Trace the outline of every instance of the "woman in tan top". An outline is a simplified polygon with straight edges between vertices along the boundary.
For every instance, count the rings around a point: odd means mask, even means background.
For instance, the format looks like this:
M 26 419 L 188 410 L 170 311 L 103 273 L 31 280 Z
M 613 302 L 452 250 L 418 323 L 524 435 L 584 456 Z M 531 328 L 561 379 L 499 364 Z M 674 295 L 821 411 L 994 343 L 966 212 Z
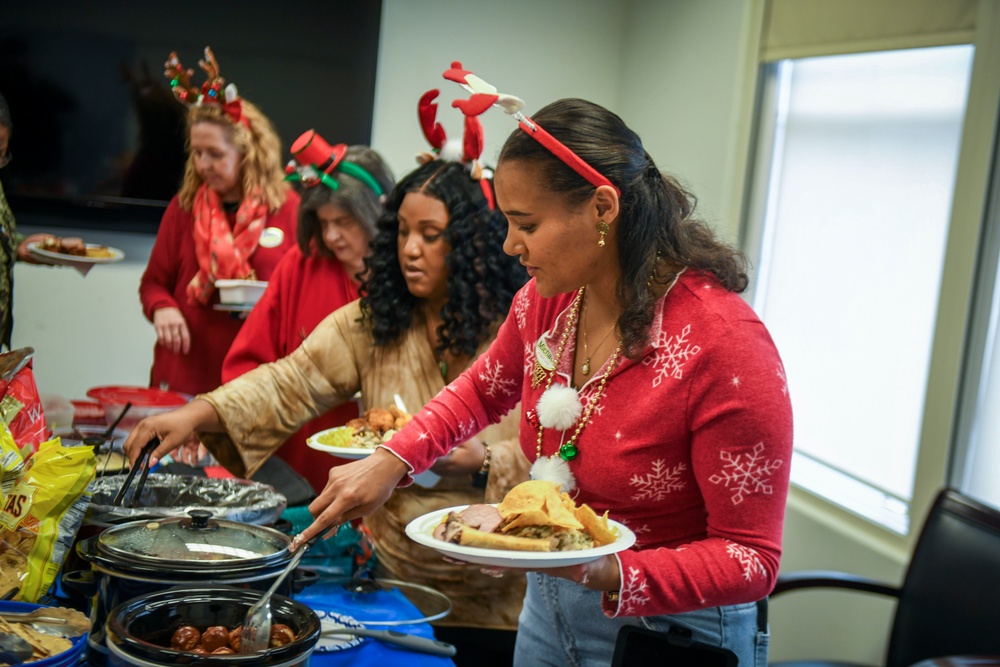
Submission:
M 249 477 L 302 424 L 361 391 L 366 407 L 390 407 L 397 393 L 410 411 L 417 411 L 469 365 L 489 344 L 526 276 L 516 261 L 501 251 L 507 222 L 491 208 L 482 188 L 492 185 L 472 180 L 461 163 L 436 160 L 420 167 L 397 184 L 378 226 L 362 298 L 330 314 L 291 355 L 252 371 L 174 411 L 142 420 L 131 433 L 124 447 L 133 460 L 143 445 L 155 436 L 161 440 L 153 460 L 174 449 L 194 430 L 220 463 L 236 475 Z M 442 477 L 431 489 L 415 485 L 397 490 L 383 508 L 364 519 L 374 539 L 380 568 L 385 576 L 435 587 L 452 599 L 452 613 L 440 622 L 435 635 L 458 646 L 457 665 L 511 664 L 515 631 L 524 591 L 524 576 L 496 579 L 482 573 L 480 566 L 445 563 L 437 552 L 411 543 L 403 531 L 409 521 L 430 511 L 456 505 L 499 501 L 511 487 L 527 478 L 527 462 L 517 443 L 517 412 L 474 436 L 431 468 Z

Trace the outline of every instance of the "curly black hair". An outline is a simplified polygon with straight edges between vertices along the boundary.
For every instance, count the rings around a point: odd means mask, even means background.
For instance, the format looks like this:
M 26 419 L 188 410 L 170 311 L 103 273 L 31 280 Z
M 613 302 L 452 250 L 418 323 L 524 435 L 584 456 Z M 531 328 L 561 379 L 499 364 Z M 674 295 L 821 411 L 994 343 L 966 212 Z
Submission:
M 516 291 L 526 282 L 527 276 L 515 257 L 507 256 L 502 250 L 507 224 L 503 215 L 489 207 L 482 185 L 492 188 L 492 181 L 479 182 L 472 180 L 466 167 L 459 163 L 434 160 L 423 165 L 404 177 L 395 187 L 378 222 L 371 255 L 366 259 L 367 277 L 361 288 L 362 321 L 369 321 L 376 346 L 390 345 L 414 324 L 414 313 L 420 300 L 409 292 L 400 265 L 397 246 L 399 209 L 406 194 L 418 191 L 441 201 L 449 212 L 449 221 L 443 235 L 451 250 L 446 257 L 448 300 L 441 312 L 443 322 L 437 331 L 440 343 L 435 351 L 440 356 L 445 350 L 455 355 L 474 355 L 479 347 L 490 335 L 492 326 L 506 315 Z

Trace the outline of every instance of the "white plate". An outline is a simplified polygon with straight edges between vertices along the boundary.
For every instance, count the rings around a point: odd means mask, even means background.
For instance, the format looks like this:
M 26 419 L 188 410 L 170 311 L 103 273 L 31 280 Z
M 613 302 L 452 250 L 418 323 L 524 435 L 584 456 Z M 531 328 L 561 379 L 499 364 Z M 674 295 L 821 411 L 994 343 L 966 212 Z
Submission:
M 106 247 L 112 256 L 110 257 L 90 257 L 71 255 L 44 249 L 40 247 L 41 242 L 35 242 L 28 245 L 29 252 L 40 257 L 55 261 L 57 263 L 72 265 L 83 264 L 104 264 L 117 262 L 123 260 L 125 255 L 122 250 L 108 246 L 102 246 L 98 244 L 86 244 L 86 248 L 93 248 Z
M 347 447 L 341 447 L 329 445 L 319 442 L 318 438 L 324 434 L 342 429 L 349 428 L 344 426 L 340 426 L 318 432 L 308 437 L 305 443 L 311 448 L 319 451 L 326 452 L 341 458 L 356 460 L 365 458 L 373 452 L 375 448 Z
M 498 567 L 505 567 L 535 570 L 556 567 L 564 567 L 585 563 L 630 548 L 636 541 L 635 535 L 629 528 L 618 522 L 609 519 L 610 526 L 617 529 L 619 537 L 614 543 L 604 546 L 572 551 L 544 552 L 530 552 L 465 546 L 443 541 L 433 537 L 433 531 L 449 512 L 459 512 L 468 506 L 457 506 L 428 513 L 410 522 L 405 529 L 406 534 L 417 543 L 429 547 L 455 559 L 473 563 Z
M 322 635 L 315 647 L 315 651 L 321 653 L 342 651 L 358 646 L 363 642 L 364 638 L 354 635 Z M 322 632 L 334 631 L 339 629 L 362 628 L 366 627 L 352 617 L 345 615 L 323 610 L 314 610 L 321 621 Z

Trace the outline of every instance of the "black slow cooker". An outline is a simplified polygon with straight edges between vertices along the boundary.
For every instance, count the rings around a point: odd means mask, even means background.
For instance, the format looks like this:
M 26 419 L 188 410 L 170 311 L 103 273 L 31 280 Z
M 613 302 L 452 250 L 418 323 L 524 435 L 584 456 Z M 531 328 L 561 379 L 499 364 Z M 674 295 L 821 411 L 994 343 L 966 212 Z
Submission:
M 223 585 L 260 591 L 267 590 L 287 564 L 292 555 L 288 550 L 291 537 L 272 528 L 216 519 L 207 510 L 190 510 L 189 517 L 136 521 L 114 526 L 77 544 L 78 555 L 91 565 L 91 570 L 65 573 L 63 577 L 64 586 L 90 596 L 90 616 L 92 631 L 88 639 L 88 663 L 95 665 L 106 665 L 105 626 L 110 609 L 129 600 L 179 586 Z M 314 574 L 301 569 L 279 587 L 278 593 L 288 595 L 316 579 Z
M 261 592 L 240 589 L 212 587 L 171 589 L 147 595 L 121 604 L 110 611 L 107 626 L 108 664 L 112 667 L 154 667 L 183 664 L 205 667 L 306 667 L 320 635 L 321 623 L 316 614 L 306 605 L 277 594 L 271 600 L 273 622 L 288 625 L 295 635 L 295 640 L 281 647 L 270 648 L 253 654 L 201 655 L 170 649 L 170 638 L 179 626 L 192 625 L 200 630 L 219 625 L 232 629 L 242 624 L 250 607 L 261 598 Z

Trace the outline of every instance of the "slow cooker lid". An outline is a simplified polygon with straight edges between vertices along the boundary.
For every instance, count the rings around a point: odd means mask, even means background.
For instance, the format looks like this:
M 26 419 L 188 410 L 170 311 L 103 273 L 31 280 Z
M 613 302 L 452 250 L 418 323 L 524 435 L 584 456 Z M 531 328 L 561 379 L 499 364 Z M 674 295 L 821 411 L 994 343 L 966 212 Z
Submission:
M 290 540 L 286 535 L 270 528 L 222 520 L 211 520 L 211 512 L 204 510 L 190 510 L 188 518 L 170 518 L 148 521 L 135 521 L 106 529 L 98 538 L 98 550 L 107 556 L 151 564 L 175 565 L 180 561 L 186 564 L 219 567 L 237 563 L 244 566 L 252 562 L 269 563 L 285 554 Z

